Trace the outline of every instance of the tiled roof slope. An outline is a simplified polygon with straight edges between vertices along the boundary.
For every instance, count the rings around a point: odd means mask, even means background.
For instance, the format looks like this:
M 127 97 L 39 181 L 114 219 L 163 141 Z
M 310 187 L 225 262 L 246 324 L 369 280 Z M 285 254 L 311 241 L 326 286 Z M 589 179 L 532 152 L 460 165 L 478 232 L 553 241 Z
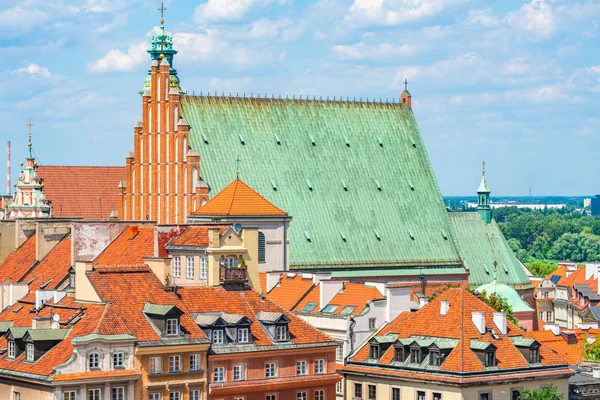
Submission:
M 339 315 L 345 307 L 356 307 L 349 315 L 359 315 L 365 310 L 368 302 L 385 298 L 376 287 L 370 286 L 363 283 L 357 283 L 347 282 L 339 292 L 326 304 L 320 305 L 312 310 L 313 314 L 317 313 L 328 305 L 334 305 L 339 306 L 330 314 Z M 320 287 L 318 285 L 311 289 L 311 290 L 293 310 L 299 312 L 310 302 L 314 302 L 319 303 L 319 293 Z
M 154 227 L 150 226 L 143 226 L 131 225 L 126 229 L 105 249 L 96 258 L 93 262 L 94 265 L 112 266 L 117 265 L 133 265 L 142 264 L 145 257 L 152 257 L 154 250 Z
M 257 292 L 248 287 L 230 286 L 217 286 L 215 287 L 183 287 L 178 290 L 178 294 L 187 310 L 194 313 L 222 312 L 233 314 L 243 315 L 252 320 L 251 331 L 255 345 L 266 346 L 273 344 L 266 333 L 261 327 L 256 317 L 259 312 L 269 312 L 282 313 L 290 318 L 289 329 L 293 344 L 334 343 L 332 339 L 320 331 L 266 298 L 261 298 Z
M 208 246 L 208 230 L 212 228 L 218 228 L 221 235 L 228 229 L 228 226 L 218 226 L 204 225 L 202 226 L 190 226 L 185 229 L 182 233 L 172 239 L 167 245 L 174 246 L 197 247 L 204 247 Z
M 126 179 L 125 167 L 99 166 L 39 166 L 37 170 L 38 175 L 43 179 L 46 198 L 52 203 L 54 217 L 81 217 L 87 219 L 97 219 L 108 218 L 111 212 L 118 210 L 119 183 Z
M 496 357 L 498 369 L 524 368 L 530 365 L 513 343 L 510 337 L 521 336 L 529 338 L 528 334 L 507 320 L 507 336 L 500 336 L 497 340 L 492 338 L 490 334 L 481 335 L 472 321 L 472 312 L 485 312 L 485 328 L 493 328 L 498 332 L 493 319 L 494 310 L 479 299 L 464 289 L 452 288 L 442 293 L 427 305 L 413 313 L 403 313 L 390 323 L 384 326 L 375 336 L 380 337 L 394 334 L 398 339 L 416 337 L 448 338 L 458 340 L 456 346 L 450 353 L 440 367 L 440 371 L 455 373 L 469 373 L 486 370 L 485 368 L 470 348 L 470 339 L 477 339 L 481 342 L 492 342 L 496 347 Z M 549 348 L 542 345 L 540 349 L 541 363 L 545 365 L 566 365 L 565 361 Z M 369 357 L 369 343 L 362 347 L 350 358 L 354 361 L 363 362 Z M 394 349 L 391 345 L 381 358 L 379 364 L 388 364 L 392 361 Z M 440 304 L 443 299 L 449 301 L 449 308 L 445 316 L 440 315 Z
M 469 284 L 475 287 L 492 281 L 494 276 L 494 262 L 497 262 L 497 280 L 501 283 L 514 286 L 516 290 L 531 286 L 530 281 L 518 260 L 505 239 L 494 219 L 487 225 L 478 212 L 456 212 L 448 214 L 456 244 L 465 267 L 469 269 Z
M 563 337 L 559 335 L 555 335 L 552 331 L 547 330 L 545 331 L 534 331 L 529 334 L 539 342 L 549 347 L 565 360 L 572 366 L 579 365 L 583 359 L 583 343 L 580 343 L 569 345 Z
M 36 261 L 36 235 L 33 234 L 15 250 L 10 253 L 9 254 L 0 265 L 0 282 L 5 282 L 9 280 L 14 283 L 19 282 L 24 275 L 29 271 Z
M 296 274 L 294 277 L 285 275 L 281 276 L 279 284 L 272 289 L 268 294 L 270 300 L 288 310 L 292 310 L 297 304 L 309 291 L 313 286 L 313 280 L 308 278 L 303 278 L 301 274 Z
M 286 212 L 280 209 L 271 203 L 241 180 L 236 179 L 218 193 L 203 206 L 192 214 L 194 215 L 203 216 L 287 216 Z
M 71 241 L 70 237 L 65 237 L 46 255 L 38 265 L 25 276 L 20 281 L 29 283 L 29 291 L 40 290 L 42 285 L 46 284 L 43 289 L 48 290 L 57 289 L 59 285 L 67 279 L 72 265 L 71 260 Z
M 294 218 L 290 231 L 290 264 L 292 268 L 311 267 L 406 265 L 414 266 L 418 264 L 447 265 L 460 262 L 452 241 L 443 237 L 449 229 L 443 200 L 412 112 L 405 105 L 344 101 L 312 101 L 302 100 L 183 96 L 181 102 L 183 116 L 190 124 L 189 144 L 200 154 L 202 162 L 201 175 L 209 186 L 213 196 L 228 185 L 236 168 L 234 155 L 239 155 L 241 176 L 247 184 Z
M 135 336 L 139 342 L 158 342 L 162 340 L 159 334 L 145 316 L 143 310 L 146 303 L 175 306 L 184 312 L 180 321 L 182 327 L 188 339 L 194 339 L 205 340 L 206 336 L 186 311 L 181 301 L 173 292 L 168 292 L 156 276 L 148 267 L 144 268 L 140 266 L 135 270 L 124 271 L 117 267 L 111 268 L 99 268 L 86 275 L 103 301 L 111 303 L 115 307 L 112 311 L 116 312 L 116 316 L 124 323 L 130 333 Z M 109 329 L 110 325 L 104 328 L 106 334 L 118 333 Z M 112 324 L 115 329 L 119 328 L 120 322 Z

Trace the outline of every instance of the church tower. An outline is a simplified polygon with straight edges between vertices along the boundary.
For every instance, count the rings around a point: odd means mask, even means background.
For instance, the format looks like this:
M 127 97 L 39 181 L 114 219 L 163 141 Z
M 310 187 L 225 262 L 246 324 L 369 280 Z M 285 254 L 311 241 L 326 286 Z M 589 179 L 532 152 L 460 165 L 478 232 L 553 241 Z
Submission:
M 28 154 L 25 165 L 21 161 L 21 170 L 18 181 L 15 185 L 16 189 L 13 201 L 8 207 L 8 216 L 10 219 L 19 218 L 47 218 L 51 216 L 51 208 L 44 194 L 43 183 L 37 174 L 37 163 L 32 153 L 32 140 L 31 128 L 33 125 L 30 117 L 27 126 L 29 128 L 28 141 Z
M 186 217 L 198 208 L 208 197 L 208 187 L 200 181 L 200 161 L 199 154 L 188 146 L 189 125 L 180 115 L 180 99 L 183 94 L 177 72 L 173 67 L 174 57 L 177 52 L 173 47 L 172 37 L 165 32 L 163 14 L 165 7 L 160 7 L 161 16 L 159 34 L 152 37 L 151 48 L 148 52 L 152 61 L 141 95 L 142 99 L 142 121 L 138 121 L 134 127 L 134 151 L 129 153 L 126 158 L 126 180 L 119 185 L 120 191 L 119 218 L 125 220 L 153 220 L 160 224 L 178 224 L 186 222 Z
M 477 190 L 478 196 L 478 204 L 477 209 L 481 216 L 488 225 L 491 221 L 492 215 L 491 217 L 490 194 L 491 192 L 487 185 L 485 177 L 485 162 L 483 162 L 482 177 L 479 187 Z

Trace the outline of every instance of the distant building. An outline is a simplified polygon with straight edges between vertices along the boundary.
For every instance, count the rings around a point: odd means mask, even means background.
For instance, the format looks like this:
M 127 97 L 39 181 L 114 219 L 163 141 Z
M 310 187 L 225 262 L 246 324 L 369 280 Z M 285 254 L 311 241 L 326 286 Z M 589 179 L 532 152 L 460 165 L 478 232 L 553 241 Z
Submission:
M 589 207 L 591 208 L 592 199 L 590 198 L 586 198 L 583 200 L 583 204 L 584 208 Z
M 564 208 L 567 204 L 549 204 L 527 203 L 521 203 L 514 201 L 502 201 L 500 202 L 491 202 L 489 205 L 491 209 L 494 209 L 508 207 L 516 207 L 520 209 L 525 209 L 525 208 L 537 210 L 550 209 L 560 209 Z M 465 202 L 466 206 L 469 208 L 476 208 L 480 205 L 475 202 Z M 599 205 L 599 213 L 600 211 L 600 203 Z
M 600 216 L 600 195 L 596 195 L 594 199 L 593 197 L 590 202 L 591 210 L 591 215 L 594 216 Z

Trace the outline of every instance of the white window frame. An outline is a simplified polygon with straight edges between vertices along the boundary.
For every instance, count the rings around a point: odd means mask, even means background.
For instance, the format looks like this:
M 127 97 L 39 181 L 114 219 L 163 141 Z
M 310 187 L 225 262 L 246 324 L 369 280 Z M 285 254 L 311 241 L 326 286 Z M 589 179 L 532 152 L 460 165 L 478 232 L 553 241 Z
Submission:
M 343 361 L 344 359 L 344 343 L 342 342 L 343 343 L 338 343 L 338 347 L 336 349 L 336 361 Z
M 265 396 L 265 400 L 277 400 L 276 395 L 277 394 L 268 394 Z
M 149 393 L 149 400 L 162 400 L 162 393 L 159 392 Z
M 77 398 L 77 391 L 73 390 L 63 391 L 62 398 L 64 400 L 76 400 Z
M 177 336 L 179 333 L 179 320 L 176 318 L 170 318 L 166 320 L 166 323 L 165 332 L 167 336 Z
M 180 278 L 181 276 L 181 257 L 179 256 L 174 256 L 173 259 L 173 277 L 176 278 Z
M 95 370 L 100 369 L 100 353 L 98 352 L 93 352 L 88 355 L 88 369 L 91 370 Z
M 35 348 L 33 344 L 34 343 L 27 343 L 26 346 L 26 361 L 31 362 L 33 362 L 35 358 Z
M 162 358 L 159 356 L 153 356 L 149 358 L 149 374 L 153 375 L 156 374 L 161 374 L 162 372 Z
M 326 372 L 326 364 L 325 359 L 316 359 L 315 362 L 315 374 L 325 374 Z
M 195 277 L 195 273 L 194 268 L 195 270 L 195 261 L 193 256 L 187 256 L 186 259 L 186 279 L 188 279 L 193 280 Z
M 276 326 L 276 340 L 279 341 L 284 341 L 288 340 L 288 327 L 285 325 L 280 325 Z
M 16 344 L 14 340 L 9 340 L 8 343 L 8 357 L 14 359 L 16 356 Z
M 120 368 L 124 368 L 124 352 L 120 351 L 118 352 L 114 352 L 113 355 L 113 368 L 116 369 Z
M 341 380 L 336 383 L 336 394 L 343 394 L 343 381 Z
M 190 365 L 189 367 L 190 371 L 197 371 L 201 370 L 201 358 L 200 354 L 191 354 L 190 357 Z
M 238 342 L 241 343 L 249 343 L 249 328 L 239 328 L 238 331 Z
M 317 389 L 315 390 L 314 391 L 314 399 L 317 400 L 326 400 L 325 390 L 323 389 Z
M 175 373 L 182 372 L 181 356 L 179 355 L 172 355 L 170 356 L 169 357 L 169 373 Z
M 125 400 L 125 387 L 121 386 L 117 386 L 119 387 L 112 387 L 111 390 L 111 400 Z
M 208 279 L 208 260 L 206 256 L 202 256 L 201 258 L 200 256 L 199 269 L 199 279 Z
M 198 389 L 191 389 L 189 393 L 189 400 L 201 400 L 201 391 Z
M 225 337 L 224 330 L 222 329 L 216 329 L 212 331 L 212 343 L 215 344 L 224 344 L 224 335 Z
M 268 379 L 277 378 L 278 373 L 277 369 L 278 371 L 277 363 L 273 362 L 271 362 L 265 364 L 265 378 Z
M 169 400 L 181 400 L 181 392 L 179 391 L 173 391 L 169 393 Z
M 213 370 L 213 382 L 216 383 L 221 383 L 225 382 L 225 368 L 223 367 L 215 367 Z
M 305 360 L 297 360 L 296 365 L 296 375 L 301 376 L 308 375 L 308 362 Z
M 88 395 L 87 400 L 102 400 L 102 392 L 100 388 L 90 388 L 92 389 L 88 389 L 87 393 Z
M 241 365 L 235 365 L 233 368 L 233 380 L 236 381 L 241 381 L 245 380 L 246 371 L 245 370 L 245 365 L 239 364 Z
M 299 400 L 308 400 L 308 392 L 306 391 L 298 391 L 297 394 L 296 399 Z

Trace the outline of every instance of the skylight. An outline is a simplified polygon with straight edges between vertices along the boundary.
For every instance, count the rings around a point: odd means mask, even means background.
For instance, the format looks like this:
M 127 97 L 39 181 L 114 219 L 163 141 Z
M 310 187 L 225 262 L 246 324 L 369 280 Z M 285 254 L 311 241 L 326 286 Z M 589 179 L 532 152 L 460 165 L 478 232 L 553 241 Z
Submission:
M 344 316 L 352 314 L 357 307 L 355 306 L 346 306 L 340 311 L 339 315 L 344 315 Z
M 339 307 L 339 305 L 330 305 L 332 304 L 328 305 L 321 311 L 324 313 L 334 313 Z
M 318 304 L 315 302 L 308 302 L 301 311 L 304 312 L 311 312 L 316 308 Z

